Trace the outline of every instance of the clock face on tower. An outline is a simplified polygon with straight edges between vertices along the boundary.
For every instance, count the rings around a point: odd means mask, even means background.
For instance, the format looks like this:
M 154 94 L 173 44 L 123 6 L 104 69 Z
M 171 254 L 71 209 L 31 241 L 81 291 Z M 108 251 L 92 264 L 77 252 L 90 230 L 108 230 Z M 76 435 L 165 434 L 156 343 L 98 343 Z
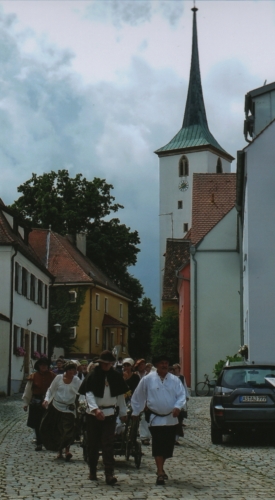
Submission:
M 182 192 L 187 190 L 189 186 L 188 181 L 186 179 L 182 179 L 179 183 L 178 187 L 181 192 L 182 190 Z

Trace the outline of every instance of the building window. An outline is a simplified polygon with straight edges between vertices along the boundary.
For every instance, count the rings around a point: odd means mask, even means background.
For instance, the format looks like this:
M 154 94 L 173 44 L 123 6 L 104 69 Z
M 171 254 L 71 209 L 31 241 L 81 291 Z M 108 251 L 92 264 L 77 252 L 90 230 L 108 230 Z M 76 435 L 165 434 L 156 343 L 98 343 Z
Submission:
M 35 301 L 35 277 L 32 273 L 31 275 L 30 284 L 30 300 Z
M 186 156 L 182 156 L 179 161 L 179 177 L 188 176 L 189 174 L 189 164 L 188 160 Z
M 37 335 L 37 350 L 40 355 L 42 351 L 42 339 L 41 335 Z
M 16 349 L 21 346 L 18 345 L 18 332 L 19 328 L 18 327 L 14 325 L 14 329 L 13 332 L 14 330 L 13 339 L 13 351 L 14 355 L 16 353 Z
M 48 287 L 45 283 L 44 288 L 44 297 L 43 306 L 46 310 L 47 309 L 48 297 Z
M 69 290 L 69 294 L 70 300 L 69 298 L 70 303 L 75 303 L 77 298 L 77 292 L 73 290 L 71 290 L 70 292 Z
M 123 305 L 121 302 L 119 305 L 119 317 L 122 318 L 123 318 Z
M 38 305 L 42 306 L 42 285 L 43 285 L 41 280 L 38 280 L 38 299 L 37 301 Z
M 15 292 L 16 290 L 19 294 L 20 293 L 19 288 L 20 269 L 20 267 L 18 263 L 16 261 L 15 266 Z
M 183 226 L 183 232 L 187 232 L 188 230 L 188 223 L 184 223 Z
M 216 173 L 223 173 L 222 164 L 221 158 L 219 157 L 217 161 L 216 169 Z
M 69 330 L 69 338 L 71 339 L 75 339 L 76 337 L 76 327 L 70 327 Z
M 107 313 L 108 313 L 108 298 L 105 298 L 104 303 L 104 312 Z
M 99 328 L 96 328 L 95 330 L 95 334 L 96 344 L 99 345 L 100 343 L 100 341 Z
M 27 297 L 27 274 L 28 274 L 27 270 L 23 267 L 22 268 L 22 295 L 26 297 Z
M 35 340 L 36 340 L 35 336 L 36 338 L 36 334 L 33 332 L 31 332 L 31 357 L 35 356 L 34 355 L 34 351 L 36 350 Z
M 96 294 L 96 300 L 95 304 L 96 310 L 100 310 L 100 295 L 98 294 Z
M 44 337 L 43 342 L 44 346 L 43 344 L 43 354 L 46 354 L 47 352 L 47 339 L 48 338 Z
M 182 209 L 183 207 L 183 203 L 180 199 L 180 201 L 178 201 L 178 209 Z

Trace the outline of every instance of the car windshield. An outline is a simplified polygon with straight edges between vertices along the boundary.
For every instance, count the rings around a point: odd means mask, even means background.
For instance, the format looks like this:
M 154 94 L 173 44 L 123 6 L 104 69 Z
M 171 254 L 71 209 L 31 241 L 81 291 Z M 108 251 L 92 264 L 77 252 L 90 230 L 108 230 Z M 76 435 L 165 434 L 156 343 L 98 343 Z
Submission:
M 241 367 L 224 370 L 222 378 L 222 386 L 227 388 L 246 387 L 272 387 L 272 385 L 264 379 L 269 378 L 274 378 L 274 386 L 275 384 L 275 367 L 269 367 Z

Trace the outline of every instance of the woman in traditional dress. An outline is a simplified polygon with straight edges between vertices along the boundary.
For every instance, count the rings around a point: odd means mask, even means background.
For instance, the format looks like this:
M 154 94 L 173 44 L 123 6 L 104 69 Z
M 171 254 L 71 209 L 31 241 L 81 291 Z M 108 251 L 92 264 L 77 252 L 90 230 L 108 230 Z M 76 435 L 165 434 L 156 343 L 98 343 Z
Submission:
M 140 381 L 140 377 L 135 373 L 133 372 L 134 360 L 131 358 L 125 358 L 123 361 L 122 365 L 123 373 L 123 377 L 129 389 L 129 390 L 126 395 L 126 402 L 128 402 L 131 398 L 131 397 Z
M 29 411 L 27 425 L 35 430 L 36 440 L 36 446 L 35 451 L 42 451 L 42 443 L 39 430 L 42 419 L 45 413 L 45 410 L 42 405 L 46 393 L 56 375 L 49 370 L 51 362 L 46 358 L 42 357 L 35 362 L 34 369 L 37 371 L 29 376 L 22 399 L 24 404 L 23 408 L 25 412 L 29 407 Z
M 65 449 L 65 460 L 69 461 L 73 455 L 70 452 L 70 445 L 74 443 L 75 431 L 76 406 L 75 402 L 81 382 L 79 378 L 75 376 L 77 372 L 77 366 L 73 361 L 68 361 L 64 366 L 64 375 L 57 375 L 47 392 L 42 406 L 49 409 L 42 421 L 40 432 L 43 444 L 47 450 L 58 451 L 57 459 L 63 459 L 63 449 Z

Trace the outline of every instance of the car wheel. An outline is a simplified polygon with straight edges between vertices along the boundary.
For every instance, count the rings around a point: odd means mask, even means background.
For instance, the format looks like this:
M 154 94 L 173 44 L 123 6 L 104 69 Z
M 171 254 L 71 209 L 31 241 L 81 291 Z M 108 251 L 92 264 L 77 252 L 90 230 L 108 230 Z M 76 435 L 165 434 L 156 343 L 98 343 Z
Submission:
M 212 444 L 213 444 L 217 445 L 222 444 L 222 438 L 223 434 L 221 430 L 216 427 L 212 424 L 211 427 L 211 440 Z

